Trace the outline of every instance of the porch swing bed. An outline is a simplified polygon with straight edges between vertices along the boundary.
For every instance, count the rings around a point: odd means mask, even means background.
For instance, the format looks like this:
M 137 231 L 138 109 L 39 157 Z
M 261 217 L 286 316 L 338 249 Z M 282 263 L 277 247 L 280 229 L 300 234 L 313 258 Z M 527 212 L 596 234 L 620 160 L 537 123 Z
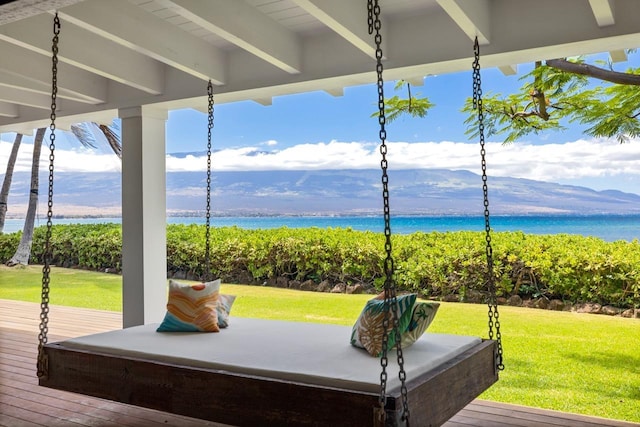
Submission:
M 379 408 L 380 360 L 349 345 L 351 327 L 334 325 L 241 318 L 233 317 L 227 333 L 212 334 L 192 333 L 156 333 L 157 325 L 151 324 L 45 344 L 44 350 L 48 359 L 48 376 L 40 378 L 40 385 L 183 415 L 239 426 L 273 426 L 292 425 L 325 426 L 399 426 L 402 407 L 395 355 L 389 358 L 385 424 L 376 423 L 376 412 Z M 404 351 L 408 398 L 413 426 L 441 425 L 498 380 L 496 365 L 496 341 L 464 336 L 425 333 L 418 341 Z
M 384 119 L 384 106 L 379 8 L 377 1 L 369 0 L 370 31 L 376 30 L 378 86 L 386 246 L 382 357 L 375 357 L 349 344 L 353 328 L 346 326 L 232 317 L 224 333 L 175 332 L 157 332 L 158 324 L 138 326 L 47 344 L 52 199 L 54 132 L 51 139 L 49 203 L 43 284 L 38 367 L 39 385 L 211 421 L 240 426 L 364 426 L 387 427 L 412 424 L 419 427 L 441 425 L 498 380 L 498 371 L 502 368 L 499 326 L 494 286 L 490 279 L 489 340 L 474 337 L 426 333 L 405 349 L 397 342 L 395 355 L 388 334 L 391 326 L 395 336 L 399 336 L 396 292 L 391 254 Z M 213 125 L 213 88 L 210 80 L 208 88 L 209 109 L 205 272 L 210 273 L 209 256 L 211 158 L 211 132 Z M 56 67 L 59 21 L 56 13 L 54 21 L 52 115 L 51 130 L 55 130 Z M 483 167 L 488 271 L 492 271 L 486 190 L 486 171 Z M 474 72 L 474 96 L 480 99 L 479 52 L 476 38 Z M 496 341 L 492 331 L 496 326 Z

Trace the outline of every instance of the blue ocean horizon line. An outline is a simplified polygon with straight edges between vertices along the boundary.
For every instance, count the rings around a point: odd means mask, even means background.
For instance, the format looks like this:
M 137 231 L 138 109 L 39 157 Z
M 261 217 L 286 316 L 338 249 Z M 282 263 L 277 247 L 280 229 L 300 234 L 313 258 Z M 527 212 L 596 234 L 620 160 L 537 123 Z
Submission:
M 382 219 L 384 215 L 375 213 L 325 213 L 317 214 L 305 213 L 301 214 L 289 213 L 277 213 L 272 214 L 264 213 L 231 215 L 227 214 L 218 214 L 212 213 L 210 218 L 235 219 L 272 218 L 373 218 Z M 608 217 L 640 217 L 640 213 L 614 213 L 610 212 L 596 213 L 579 213 L 575 212 L 567 213 L 512 213 L 490 213 L 490 218 L 527 218 L 531 217 L 548 218 L 585 218 Z M 402 213 L 400 214 L 391 214 L 391 218 L 484 218 L 483 213 Z M 70 221 L 75 220 L 121 220 L 123 216 L 117 215 L 53 215 L 53 221 L 60 220 Z M 204 211 L 191 213 L 181 214 L 168 213 L 166 216 L 168 220 L 172 218 L 185 219 L 198 219 L 205 220 L 205 215 Z M 36 221 L 46 221 L 46 216 L 37 216 Z M 25 219 L 13 217 L 6 220 L 21 221 Z
M 496 232 L 508 231 L 513 232 L 519 231 L 528 234 L 572 234 L 596 237 L 608 241 L 640 239 L 640 214 L 615 214 L 571 215 L 563 214 L 539 215 L 490 215 L 491 229 Z M 283 227 L 296 228 L 348 228 L 358 231 L 384 232 L 383 216 L 369 215 L 296 216 L 288 215 L 272 216 L 212 216 L 210 222 L 212 227 L 224 227 L 235 226 L 247 229 L 267 229 Z M 391 218 L 392 233 L 407 234 L 420 232 L 485 231 L 484 217 L 480 215 L 398 215 Z M 54 218 L 53 224 L 78 224 L 121 223 L 121 217 L 108 218 Z M 167 224 L 204 224 L 206 218 L 195 216 L 167 216 Z M 4 233 L 11 233 L 22 229 L 24 219 L 6 219 Z M 46 225 L 46 220 L 38 219 L 35 226 Z

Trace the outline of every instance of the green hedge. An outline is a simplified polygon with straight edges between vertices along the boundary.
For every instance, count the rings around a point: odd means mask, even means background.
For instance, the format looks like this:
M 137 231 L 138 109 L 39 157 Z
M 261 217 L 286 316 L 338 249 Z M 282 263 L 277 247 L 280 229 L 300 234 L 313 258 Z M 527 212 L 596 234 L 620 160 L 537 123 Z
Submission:
M 121 256 L 122 240 L 121 227 L 117 224 L 94 224 L 90 225 L 54 225 L 52 231 L 52 265 L 73 268 L 79 268 L 100 271 L 110 270 L 116 272 L 121 272 Z M 20 240 L 21 232 L 7 234 L 0 234 L 0 260 L 4 262 L 8 261 L 14 253 Z M 39 264 L 43 263 L 43 253 L 45 244 L 46 230 L 45 226 L 35 228 L 34 232 L 30 263 Z
M 494 270 L 500 295 L 555 298 L 570 302 L 595 302 L 623 307 L 640 307 L 640 242 L 606 242 L 597 238 L 572 235 L 531 235 L 518 232 L 493 233 Z M 260 284 L 282 277 L 302 281 L 307 280 L 366 284 L 380 287 L 382 283 L 384 255 L 384 236 L 378 233 L 328 228 L 246 230 L 235 227 L 211 229 L 211 267 L 214 274 L 229 282 Z M 454 295 L 462 298 L 471 291 L 483 291 L 485 287 L 485 242 L 483 232 L 436 232 L 394 236 L 393 244 L 397 283 L 402 290 L 411 290 L 433 298 Z M 121 272 L 121 227 L 116 224 L 53 226 L 53 265 L 103 271 Z M 200 278 L 204 275 L 204 227 L 195 225 L 169 225 L 167 229 L 167 267 L 169 276 Z M 20 233 L 0 235 L 0 258 L 4 262 L 12 256 L 19 241 Z M 38 227 L 35 232 L 31 263 L 41 263 L 45 227 Z

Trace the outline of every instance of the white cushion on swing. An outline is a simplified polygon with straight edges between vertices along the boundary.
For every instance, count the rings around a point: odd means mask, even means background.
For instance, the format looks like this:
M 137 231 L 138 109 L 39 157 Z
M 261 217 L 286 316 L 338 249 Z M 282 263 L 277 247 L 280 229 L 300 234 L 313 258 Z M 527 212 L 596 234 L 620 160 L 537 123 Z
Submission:
M 349 344 L 351 327 L 347 326 L 242 318 L 234 317 L 228 329 L 216 334 L 190 333 L 186 332 L 156 333 L 157 323 L 70 339 L 61 343 L 65 347 L 119 356 L 128 356 L 193 367 L 226 370 L 232 372 L 334 387 L 373 392 L 379 392 L 380 360 Z M 405 368 L 408 380 L 436 367 L 481 342 L 480 338 L 464 336 L 426 333 L 410 347 L 404 350 Z M 389 356 L 387 391 L 399 388 L 398 369 L 394 349 Z

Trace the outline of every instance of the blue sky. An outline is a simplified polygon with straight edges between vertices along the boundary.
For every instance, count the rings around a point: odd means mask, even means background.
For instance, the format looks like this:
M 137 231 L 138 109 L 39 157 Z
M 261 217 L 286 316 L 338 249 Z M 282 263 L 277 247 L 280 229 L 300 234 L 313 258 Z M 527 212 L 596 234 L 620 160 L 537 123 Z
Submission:
M 377 138 L 377 119 L 369 117 L 377 108 L 377 93 L 374 85 L 345 88 L 344 95 L 336 97 L 324 92 L 316 92 L 278 97 L 274 98 L 272 105 L 266 107 L 252 101 L 215 105 L 215 146 L 219 148 L 260 145 L 267 141 L 276 141 L 279 149 L 302 143 L 311 143 L 337 141 L 371 141 Z M 460 112 L 466 98 L 471 95 L 471 74 L 467 72 L 429 77 L 425 79 L 424 86 L 413 87 L 414 94 L 427 96 L 436 105 L 424 119 L 401 118 L 387 126 L 389 140 L 413 142 L 448 140 L 466 142 L 464 120 L 466 116 Z M 171 111 L 167 128 L 167 149 L 169 153 L 202 150 L 206 145 L 202 131 L 207 125 L 205 115 L 191 110 Z M 505 76 L 495 68 L 483 71 L 483 91 L 508 93 L 520 87 L 519 76 Z M 572 130 L 565 134 L 564 138 L 579 139 L 580 131 Z M 385 85 L 386 97 L 395 94 L 392 82 Z M 405 91 L 396 92 L 403 97 Z
M 374 85 L 345 88 L 343 97 L 321 92 L 276 97 L 269 107 L 250 101 L 216 105 L 213 144 L 215 151 L 214 170 L 243 170 L 377 168 L 379 164 L 377 119 L 369 117 L 376 108 L 377 92 Z M 506 146 L 498 138 L 487 138 L 488 174 L 586 186 L 597 190 L 612 189 L 640 193 L 640 140 L 621 145 L 614 141 L 594 140 L 583 135 L 579 127 L 573 125 L 567 130 L 529 137 L 525 140 Z M 427 95 L 435 105 L 424 119 L 401 118 L 387 126 L 390 168 L 431 168 L 464 169 L 480 173 L 479 149 L 476 140 L 470 141 L 465 134 L 464 116 L 460 111 L 465 99 L 471 95 L 471 72 L 426 77 L 424 85 L 413 88 L 415 94 Z M 173 155 L 188 152 L 203 153 L 206 149 L 207 118 L 205 114 L 192 110 L 171 111 L 167 125 L 167 171 L 202 170 L 207 165 L 202 157 Z M 58 170 L 82 170 L 87 171 L 116 170 L 121 166 L 104 144 L 96 151 L 82 150 L 72 136 L 58 137 Z M 517 75 L 506 76 L 496 69 L 482 70 L 483 91 L 488 92 L 507 94 L 517 91 L 522 85 L 520 78 L 532 65 L 519 65 Z M 3 133 L 0 145 L 0 167 L 4 171 L 13 135 Z M 30 170 L 29 138 L 25 138 L 17 170 Z M 636 53 L 628 62 L 616 65 L 620 69 L 639 66 L 640 62 Z M 386 97 L 394 95 L 392 81 L 385 86 Z

